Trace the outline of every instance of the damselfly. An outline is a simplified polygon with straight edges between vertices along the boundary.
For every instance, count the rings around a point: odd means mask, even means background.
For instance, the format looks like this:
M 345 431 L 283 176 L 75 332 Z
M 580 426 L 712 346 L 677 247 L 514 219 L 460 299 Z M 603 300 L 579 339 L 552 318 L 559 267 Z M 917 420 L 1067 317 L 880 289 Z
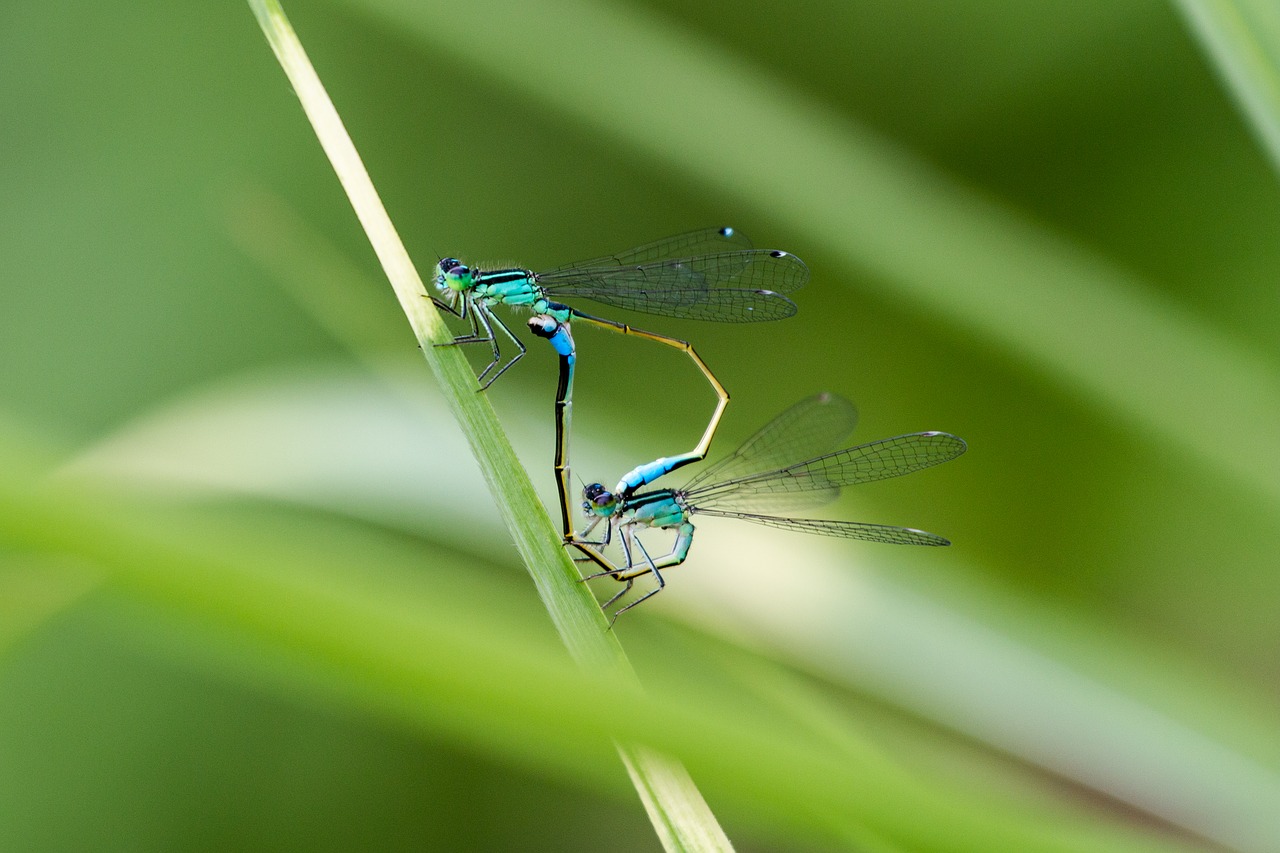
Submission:
M 695 231 L 650 243 L 619 254 L 582 261 L 539 273 L 523 268 L 486 269 L 467 265 L 455 258 L 442 258 L 436 266 L 435 285 L 443 298 L 431 297 L 439 307 L 470 322 L 471 332 L 455 338 L 452 344 L 489 343 L 493 357 L 478 377 L 483 391 L 525 354 L 526 348 L 492 309 L 498 305 L 524 307 L 565 324 L 575 319 L 617 332 L 654 341 L 686 352 L 712 386 L 719 400 L 698 447 L 687 456 L 700 460 L 705 455 L 729 398 L 726 390 L 688 342 L 585 313 L 564 303 L 585 299 L 624 309 L 673 317 L 737 323 L 768 321 L 793 316 L 797 306 L 786 296 L 806 284 L 809 270 L 799 258 L 785 251 L 754 249 L 749 239 L 730 226 Z M 517 353 L 504 363 L 496 327 L 516 345 Z
M 568 543 L 603 570 L 584 579 L 609 576 L 627 584 L 603 606 L 606 610 L 630 590 L 635 578 L 652 572 L 657 587 L 615 612 L 614 618 L 664 589 L 662 570 L 684 563 L 692 546 L 695 515 L 738 519 L 777 528 L 829 536 L 886 543 L 939 546 L 951 544 L 941 536 L 911 528 L 861 522 L 783 517 L 763 512 L 795 511 L 835 500 L 842 487 L 898 477 L 954 459 L 967 449 L 964 440 L 944 432 L 913 433 L 833 451 L 853 430 L 858 416 L 853 404 L 839 395 L 820 394 L 801 401 L 766 425 L 729 456 L 705 469 L 681 488 L 664 488 L 621 495 L 622 490 L 609 491 L 599 482 L 584 487 L 582 508 L 592 520 L 580 534 L 569 534 Z M 652 557 L 638 534 L 652 528 L 675 530 L 676 540 L 668 554 Z M 625 561 L 621 566 L 611 563 L 601 553 L 617 530 Z M 602 521 L 606 524 L 601 539 L 593 542 L 587 538 Z

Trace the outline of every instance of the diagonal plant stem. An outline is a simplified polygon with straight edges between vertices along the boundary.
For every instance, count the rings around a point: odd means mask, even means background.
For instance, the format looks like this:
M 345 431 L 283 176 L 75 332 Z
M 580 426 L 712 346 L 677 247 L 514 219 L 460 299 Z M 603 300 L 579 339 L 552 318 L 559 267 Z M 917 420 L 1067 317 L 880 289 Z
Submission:
M 1215 65 L 1228 90 L 1247 119 L 1276 172 L 1280 175 L 1280 8 L 1271 0 L 1176 0 L 1175 5 L 1179 8 L 1191 31 Z
M 635 682 L 634 674 L 614 633 L 605 631 L 603 615 L 579 577 L 485 395 L 476 393 L 476 380 L 464 356 L 454 348 L 436 346 L 451 341 L 451 335 L 429 299 L 420 278 L 384 208 L 352 142 L 277 0 L 248 0 L 251 7 L 296 93 L 387 275 L 450 408 L 461 425 L 507 527 L 562 640 L 581 667 L 603 678 Z M 618 744 L 618 751 L 663 845 L 668 850 L 732 850 L 730 842 L 681 763 L 636 745 Z

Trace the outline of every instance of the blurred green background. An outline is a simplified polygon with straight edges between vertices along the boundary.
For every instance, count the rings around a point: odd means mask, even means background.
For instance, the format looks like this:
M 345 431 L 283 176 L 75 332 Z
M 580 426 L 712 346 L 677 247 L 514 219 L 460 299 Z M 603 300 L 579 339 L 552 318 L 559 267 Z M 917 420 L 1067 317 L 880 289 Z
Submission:
M 1280 575 L 1277 571 L 1280 203 L 1276 174 L 1178 12 L 1165 3 L 618 3 L 307 0 L 285 6 L 421 271 L 442 254 L 547 267 L 721 222 L 803 257 L 813 272 L 794 319 L 764 328 L 624 318 L 693 340 L 733 395 L 719 453 L 801 396 L 831 389 L 859 403 L 860 441 L 929 428 L 963 435 L 971 451 L 948 467 L 846 494 L 830 515 L 923 527 L 954 540 L 945 552 L 828 542 L 709 521 L 664 594 L 620 622 L 619 634 L 659 704 L 672 696 L 709 735 L 683 755 L 712 807 L 743 850 L 1280 849 Z M 250 12 L 244 5 L 62 2 L 0 10 L 1 127 L 0 435 L 7 478 L 0 534 L 0 836 L 9 850 L 657 849 L 657 842 L 606 737 L 641 737 L 674 749 L 681 732 L 654 715 L 601 719 L 532 671 L 572 679 L 547 621 L 341 190 Z M 608 335 L 581 331 L 574 464 L 589 481 L 693 444 L 713 401 L 682 358 Z M 552 359 L 537 348 L 489 393 L 536 483 L 550 501 Z M 758 774 L 803 787 L 791 757 L 822 749 L 868 787 L 835 810 L 764 795 L 713 755 L 759 736 Z M 310 264 L 318 285 L 360 295 L 345 315 L 367 347 L 353 354 L 277 270 Z M 350 648 L 400 649 L 418 681 L 396 679 Z M 95 512 L 129 536 L 167 543 L 143 554 L 95 532 Z M 24 491 L 43 472 L 60 487 Z

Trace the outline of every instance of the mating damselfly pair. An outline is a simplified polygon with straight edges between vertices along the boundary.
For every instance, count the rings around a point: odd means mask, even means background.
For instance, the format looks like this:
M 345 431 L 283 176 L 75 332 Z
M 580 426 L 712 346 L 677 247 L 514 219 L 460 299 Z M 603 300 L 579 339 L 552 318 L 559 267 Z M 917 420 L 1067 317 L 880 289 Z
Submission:
M 626 585 L 603 605 L 605 610 L 621 599 L 640 575 L 653 574 L 655 587 L 614 612 L 613 619 L 665 588 L 662 570 L 684 563 L 692 544 L 695 514 L 733 518 L 784 529 L 894 544 L 948 545 L 947 539 L 912 528 L 856 522 L 784 517 L 763 513 L 806 509 L 834 499 L 842 487 L 900 476 L 955 458 L 966 450 L 963 440 L 943 432 L 916 433 L 836 450 L 856 425 L 857 411 L 846 399 L 829 393 L 812 396 L 784 411 L 729 456 L 702 471 L 681 488 L 642 489 L 676 470 L 705 458 L 729 400 L 728 392 L 688 342 L 589 314 L 560 300 L 586 299 L 648 314 L 736 323 L 769 321 L 793 316 L 797 308 L 788 296 L 806 283 L 809 271 L 799 258 L 782 250 L 758 250 L 734 228 L 720 227 L 678 235 L 614 255 L 571 264 L 540 273 L 521 268 L 485 269 L 442 258 L 436 268 L 437 306 L 470 322 L 470 332 L 454 339 L 453 344 L 489 343 L 492 358 L 479 377 L 483 391 L 525 354 L 526 348 L 492 309 L 502 304 L 534 311 L 528 327 L 549 342 L 559 355 L 560 369 L 555 403 L 556 443 L 554 466 L 564 542 L 600 570 L 583 579 L 610 576 Z M 690 357 L 717 394 L 718 403 L 696 448 L 640 465 L 624 475 L 612 491 L 595 482 L 585 487 L 581 506 L 588 520 L 581 532 L 574 529 L 570 490 L 569 451 L 573 384 L 578 357 L 570 325 L 574 319 L 679 349 Z M 640 535 L 648 530 L 673 530 L 676 538 L 669 551 L 653 556 Z M 498 330 L 519 350 L 504 362 Z M 616 539 L 622 550 L 621 564 L 608 559 L 604 551 Z

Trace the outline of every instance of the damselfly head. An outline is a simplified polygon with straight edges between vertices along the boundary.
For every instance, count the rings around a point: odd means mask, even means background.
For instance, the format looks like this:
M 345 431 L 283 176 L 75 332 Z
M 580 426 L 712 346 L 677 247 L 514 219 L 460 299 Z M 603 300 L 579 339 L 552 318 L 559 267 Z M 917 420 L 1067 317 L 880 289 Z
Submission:
M 606 517 L 612 515 L 617 508 L 617 499 L 614 494 L 606 490 L 602 484 L 595 483 L 585 486 L 583 492 L 584 499 L 583 508 L 585 513 Z
M 474 271 L 454 258 L 442 258 L 437 265 L 437 287 L 442 290 L 465 291 L 474 286 Z

